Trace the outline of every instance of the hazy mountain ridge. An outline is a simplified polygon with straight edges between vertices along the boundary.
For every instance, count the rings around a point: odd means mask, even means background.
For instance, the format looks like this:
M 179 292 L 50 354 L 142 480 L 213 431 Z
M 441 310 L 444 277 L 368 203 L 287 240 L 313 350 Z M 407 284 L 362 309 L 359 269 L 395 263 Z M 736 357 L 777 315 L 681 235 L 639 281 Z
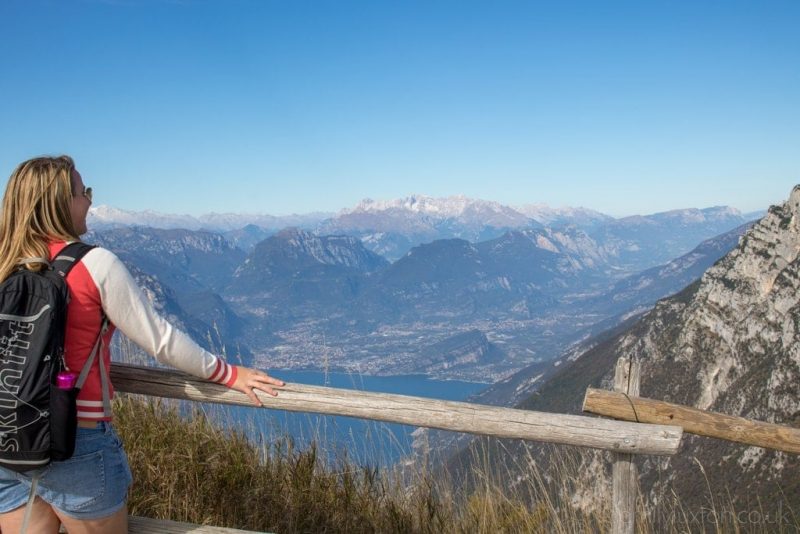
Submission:
M 496 238 L 511 230 L 574 227 L 585 232 L 605 249 L 607 256 L 617 258 L 616 267 L 629 271 L 635 271 L 661 264 L 688 251 L 701 241 L 719 234 L 749 220 L 733 208 L 684 209 L 617 219 L 586 208 L 551 208 L 541 204 L 529 204 L 515 208 L 495 202 L 458 196 L 436 198 L 423 195 L 413 195 L 405 198 L 382 201 L 365 200 L 336 214 L 317 213 L 279 217 L 253 214 L 208 214 L 197 217 L 146 212 L 133 212 L 102 206 L 90 209 L 89 220 L 90 227 L 100 229 L 136 225 L 148 225 L 153 227 L 199 229 L 222 233 L 243 250 L 248 251 L 258 242 L 286 227 L 296 227 L 322 235 L 348 235 L 359 238 L 366 247 L 392 261 L 398 259 L 415 246 L 441 239 L 459 238 L 474 242 L 484 241 Z
M 221 234 L 204 231 L 195 231 L 183 229 L 162 229 L 141 227 L 121 227 L 99 232 L 94 231 L 86 236 L 86 240 L 114 251 L 118 256 L 135 264 L 146 272 L 157 273 L 162 276 L 162 281 L 184 288 L 218 288 L 226 282 L 245 257 L 245 252 L 231 245 Z
M 351 210 L 346 210 L 317 227 L 317 233 L 342 233 L 359 237 L 371 249 L 392 260 L 400 257 L 413 246 L 440 239 L 459 238 L 474 242 L 490 240 L 512 230 L 572 227 L 582 231 L 604 247 L 604 254 L 621 270 L 636 271 L 663 263 L 690 250 L 698 243 L 746 222 L 740 211 L 727 207 L 717 207 L 702 209 L 682 209 L 648 215 L 639 215 L 618 219 L 583 208 L 566 208 L 554 209 L 539 205 L 521 206 L 527 213 L 493 202 L 469 199 L 461 196 L 437 199 L 423 196 L 413 196 L 405 199 L 379 202 L 367 200 Z
M 507 232 L 501 237 L 481 243 L 477 245 L 482 251 L 493 255 L 495 268 L 502 270 L 504 261 L 523 255 L 532 269 L 548 269 L 551 273 L 574 274 L 608 270 L 610 266 L 610 259 L 602 248 L 584 232 L 574 227 L 559 229 L 546 228 L 538 229 L 529 229 Z M 550 266 L 539 262 L 548 256 L 548 252 L 562 257 Z
M 248 224 L 241 228 L 223 232 L 223 236 L 234 246 L 244 251 L 251 252 L 255 245 L 277 232 L 271 229 L 266 229 L 253 224 Z
M 133 226 L 148 226 L 153 228 L 166 229 L 204 230 L 218 232 L 234 231 L 250 225 L 275 231 L 292 226 L 306 228 L 312 228 L 321 221 L 329 218 L 334 214 L 322 212 L 276 216 L 264 214 L 222 213 L 208 213 L 196 217 L 188 214 L 169 214 L 157 212 L 151 210 L 139 211 L 125 210 L 105 205 L 90 208 L 87 219 L 89 227 L 96 230 Z
M 629 272 L 638 271 L 665 263 L 689 251 L 702 241 L 721 234 L 748 222 L 739 211 L 728 207 L 714 207 L 703 209 L 682 209 L 648 215 L 627 217 L 615 220 L 587 231 L 592 238 L 602 245 L 608 255 L 615 258 L 616 267 Z
M 591 209 L 580 207 L 569 207 L 553 208 L 545 204 L 540 203 L 536 204 L 528 204 L 517 206 L 514 208 L 524 215 L 545 226 L 558 227 L 572 225 L 582 228 L 591 228 L 614 220 L 614 217 L 602 213 Z
M 756 221 L 751 221 L 720 235 L 702 242 L 692 251 L 669 262 L 623 278 L 602 295 L 582 302 L 584 308 L 596 310 L 603 309 L 616 313 L 649 307 L 675 289 L 685 287 L 698 278 L 717 261 L 737 246 L 741 237 Z
M 369 273 L 387 265 L 388 261 L 366 249 L 358 239 L 352 237 L 338 235 L 320 236 L 298 229 L 293 228 L 284 230 L 260 242 L 234 274 L 236 278 L 255 273 L 267 275 L 288 272 L 294 272 L 305 267 L 319 265 L 336 266 L 362 273 Z

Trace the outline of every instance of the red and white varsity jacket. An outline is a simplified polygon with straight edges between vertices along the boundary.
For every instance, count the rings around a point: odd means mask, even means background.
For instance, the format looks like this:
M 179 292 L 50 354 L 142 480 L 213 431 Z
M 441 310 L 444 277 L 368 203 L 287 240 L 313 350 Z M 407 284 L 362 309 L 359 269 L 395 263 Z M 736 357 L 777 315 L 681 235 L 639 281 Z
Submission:
M 91 250 L 72 268 L 66 279 L 70 293 L 65 341 L 65 361 L 69 370 L 79 373 L 90 354 L 101 328 L 103 311 L 111 322 L 104 338 L 103 350 L 99 357 L 101 366 L 110 367 L 110 340 L 116 328 L 160 362 L 201 378 L 232 386 L 236 378 L 236 368 L 200 347 L 187 335 L 162 318 L 142 292 L 125 266 L 112 252 L 99 247 Z M 77 398 L 78 418 L 82 420 L 107 421 L 112 417 L 104 416 L 99 366 L 95 363 L 91 368 L 87 379 Z M 68 243 L 54 242 L 49 245 L 51 260 Z M 110 392 L 113 397 L 113 384 Z

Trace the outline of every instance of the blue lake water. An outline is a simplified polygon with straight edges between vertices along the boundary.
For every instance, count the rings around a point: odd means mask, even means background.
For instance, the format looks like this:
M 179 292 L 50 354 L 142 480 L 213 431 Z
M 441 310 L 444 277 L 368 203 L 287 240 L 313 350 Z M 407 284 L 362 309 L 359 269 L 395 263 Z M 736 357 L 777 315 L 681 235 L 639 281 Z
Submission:
M 411 452 L 412 433 L 417 427 L 339 416 L 331 416 L 235 406 L 204 405 L 204 410 L 217 421 L 241 428 L 254 440 L 269 443 L 289 435 L 298 447 L 304 448 L 315 440 L 330 460 L 344 455 L 362 465 L 390 465 Z M 399 394 L 446 400 L 462 401 L 485 388 L 490 384 L 459 381 L 433 380 L 421 375 L 387 376 L 367 376 L 313 371 L 271 370 L 271 374 L 287 382 L 375 392 Z

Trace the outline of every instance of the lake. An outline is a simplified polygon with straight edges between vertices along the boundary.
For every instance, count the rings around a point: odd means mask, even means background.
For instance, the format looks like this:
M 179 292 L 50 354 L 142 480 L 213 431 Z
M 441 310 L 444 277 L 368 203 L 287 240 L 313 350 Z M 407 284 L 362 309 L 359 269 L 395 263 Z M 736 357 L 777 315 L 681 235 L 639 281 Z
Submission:
M 255 442 L 272 443 L 289 435 L 298 447 L 304 448 L 315 440 L 330 460 L 345 456 L 361 465 L 387 466 L 410 454 L 413 438 L 411 434 L 417 427 L 398 424 L 364 420 L 355 418 L 242 407 L 203 404 L 203 409 L 215 420 L 224 424 L 232 424 L 244 430 Z M 271 370 L 270 374 L 288 382 L 367 391 L 407 395 L 445 400 L 462 401 L 490 385 L 481 383 L 431 379 L 422 375 L 380 376 L 353 375 L 344 373 L 325 373 L 317 371 Z

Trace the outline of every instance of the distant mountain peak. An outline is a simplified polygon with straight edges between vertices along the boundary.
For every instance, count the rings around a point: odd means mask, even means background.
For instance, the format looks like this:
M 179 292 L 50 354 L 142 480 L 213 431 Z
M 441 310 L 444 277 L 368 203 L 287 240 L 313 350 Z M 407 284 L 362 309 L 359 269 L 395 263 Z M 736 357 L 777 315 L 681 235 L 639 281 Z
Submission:
M 340 215 L 345 215 L 362 212 L 377 213 L 395 210 L 407 211 L 412 213 L 429 215 L 438 218 L 457 218 L 462 216 L 470 210 L 492 211 L 500 213 L 507 212 L 514 212 L 514 210 L 497 202 L 469 198 L 463 195 L 456 195 L 438 198 L 419 194 L 413 194 L 407 197 L 388 200 L 375 200 L 368 198 L 362 200 L 353 208 L 341 210 Z
M 566 206 L 558 208 L 554 208 L 544 203 L 536 203 L 514 206 L 516 210 L 530 218 L 546 226 L 568 223 L 577 224 L 584 226 L 590 226 L 607 222 L 613 220 L 613 217 L 591 209 L 583 207 L 572 207 Z

